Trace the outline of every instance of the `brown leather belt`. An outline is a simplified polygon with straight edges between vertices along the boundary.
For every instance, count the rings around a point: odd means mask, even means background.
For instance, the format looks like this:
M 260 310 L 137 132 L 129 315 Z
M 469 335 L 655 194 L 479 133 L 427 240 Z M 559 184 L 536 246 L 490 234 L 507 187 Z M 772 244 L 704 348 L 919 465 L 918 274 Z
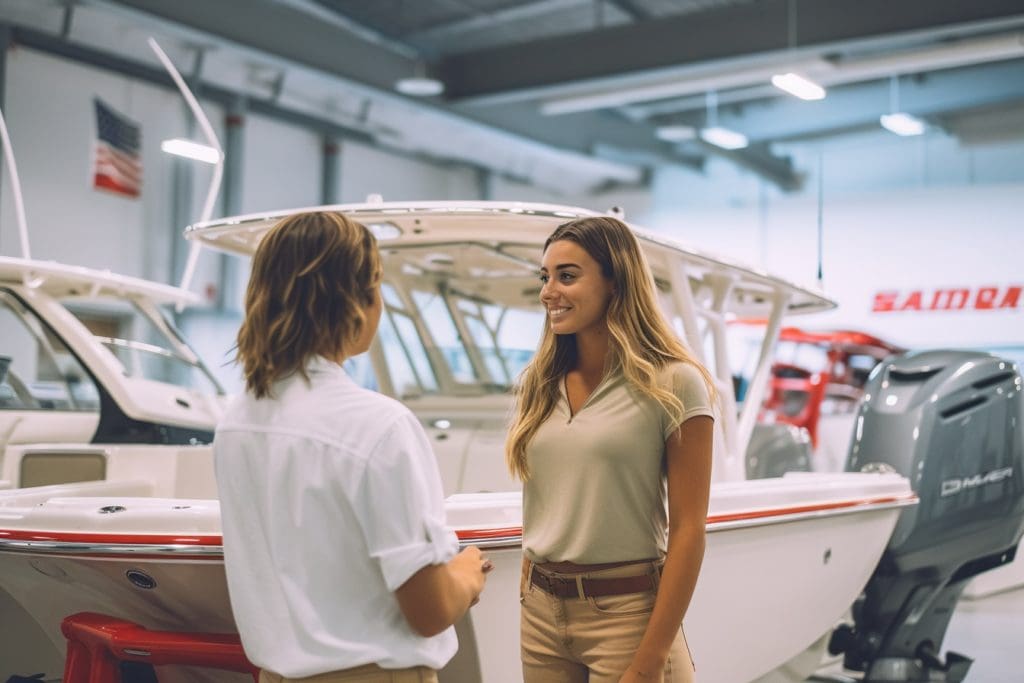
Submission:
M 657 586 L 655 578 L 650 574 L 626 577 L 602 578 L 581 578 L 570 576 L 559 576 L 544 574 L 534 566 L 531 570 L 530 583 L 548 593 L 561 598 L 578 598 L 597 597 L 645 592 L 655 590 Z

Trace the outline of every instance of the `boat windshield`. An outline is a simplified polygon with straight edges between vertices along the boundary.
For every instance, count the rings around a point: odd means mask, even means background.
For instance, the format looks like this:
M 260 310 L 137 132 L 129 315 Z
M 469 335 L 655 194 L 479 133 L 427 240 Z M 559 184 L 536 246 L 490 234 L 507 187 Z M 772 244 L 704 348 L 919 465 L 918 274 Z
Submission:
M 59 336 L 19 299 L 7 290 L 0 289 L 0 358 L 0 410 L 21 410 L 98 412 L 100 405 L 99 392 L 88 372 Z
M 127 377 L 161 382 L 208 394 L 223 395 L 224 390 L 175 327 L 166 311 L 148 302 L 100 297 L 67 297 L 60 300 L 63 306 L 78 319 L 117 360 Z
M 385 391 L 404 399 L 433 394 L 464 395 L 507 392 L 534 353 L 544 324 L 544 312 L 538 300 L 537 263 L 509 253 L 503 245 L 457 244 L 393 249 L 384 254 L 386 275 L 382 288 L 384 308 L 374 350 L 349 360 L 345 368 L 362 386 Z

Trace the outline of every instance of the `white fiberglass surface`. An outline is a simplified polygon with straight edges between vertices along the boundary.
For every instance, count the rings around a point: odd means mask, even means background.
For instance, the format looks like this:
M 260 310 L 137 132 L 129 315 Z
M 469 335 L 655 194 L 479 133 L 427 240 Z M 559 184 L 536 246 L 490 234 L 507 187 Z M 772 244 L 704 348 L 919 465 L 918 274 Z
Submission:
M 870 508 L 856 514 L 808 518 L 776 525 L 744 527 L 709 534 L 703 567 L 684 625 L 701 681 L 745 683 L 792 660 L 822 636 L 828 634 L 862 590 L 882 554 L 899 514 L 899 510 Z M 813 662 L 800 675 L 784 680 L 802 680 L 817 667 Z
M 120 500 L 126 497 L 147 497 L 153 488 L 145 481 L 92 481 L 5 490 L 0 493 L 0 516 L 7 524 L 27 519 L 35 510 L 63 498 L 76 497 L 88 497 L 92 502 L 106 496 Z
M 449 526 L 462 530 L 520 527 L 522 523 L 522 497 L 520 492 L 507 492 L 503 493 L 471 494 L 459 494 L 448 497 L 445 504 L 447 522 Z
M 152 497 L 146 495 L 151 488 L 142 479 L 57 485 L 32 489 L 0 491 L 0 523 L 9 528 L 45 530 L 126 533 L 193 533 L 216 534 L 220 532 L 219 505 L 217 500 Z M 712 486 L 709 514 L 712 524 L 719 517 L 755 512 L 774 512 L 781 516 L 808 507 L 905 498 L 911 494 L 908 481 L 896 474 L 790 474 L 782 478 L 718 484 Z M 520 492 L 460 494 L 447 497 L 445 507 L 449 527 L 463 531 L 485 530 L 519 527 L 522 523 L 522 505 Z M 112 507 L 123 508 L 114 513 L 107 512 Z
M 846 473 L 832 474 L 798 473 L 779 478 L 712 484 L 709 512 L 711 518 L 755 512 L 777 512 L 780 516 L 793 513 L 798 508 L 844 504 L 906 498 L 912 494 L 909 483 L 905 478 L 895 474 L 876 474 Z M 519 526 L 522 522 L 521 494 L 517 492 L 506 493 L 462 494 L 450 496 L 446 501 L 446 512 L 449 525 L 455 528 L 468 530 Z
M 709 516 L 733 514 L 737 512 L 820 504 L 841 501 L 868 500 L 878 498 L 898 498 L 908 496 L 912 493 L 909 480 L 897 474 L 853 473 L 802 473 L 794 472 L 778 478 L 712 484 Z
M 218 500 L 170 499 L 103 495 L 83 497 L 51 498 L 44 504 L 25 510 L 19 526 L 37 530 L 64 530 L 81 532 L 139 534 L 220 534 L 220 512 Z M 9 517 L 17 508 L 6 508 L 0 520 L 7 522 L 14 521 Z

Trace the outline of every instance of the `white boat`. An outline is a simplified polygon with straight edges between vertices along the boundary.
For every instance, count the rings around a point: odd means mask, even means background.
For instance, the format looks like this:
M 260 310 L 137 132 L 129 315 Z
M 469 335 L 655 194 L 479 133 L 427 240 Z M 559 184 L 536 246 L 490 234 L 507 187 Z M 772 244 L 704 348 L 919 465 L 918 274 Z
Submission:
M 750 681 L 783 667 L 792 681 L 813 672 L 817 662 L 799 655 L 821 639 L 857 598 L 886 546 L 901 508 L 917 502 L 907 480 L 894 474 L 807 474 L 744 482 L 743 452 L 751 436 L 768 377 L 771 354 L 783 315 L 827 309 L 833 304 L 819 293 L 655 236 L 638 232 L 652 266 L 665 312 L 716 377 L 725 405 L 717 430 L 707 556 L 686 627 L 701 680 L 725 683 Z M 533 349 L 544 317 L 537 300 L 537 271 L 542 243 L 558 223 L 591 213 L 568 207 L 505 203 L 429 202 L 334 206 L 370 226 L 378 236 L 384 258 L 386 313 L 372 351 L 348 364 L 354 377 L 408 403 L 432 436 L 447 494 L 448 521 L 464 542 L 485 546 L 496 565 L 482 600 L 459 626 L 461 651 L 441 676 L 442 681 L 518 681 L 518 581 L 521 534 L 520 495 L 506 473 L 501 454 L 509 405 L 506 389 Z M 104 461 L 104 478 L 21 489 L 17 476 L 24 462 L 47 447 L 31 444 L 9 445 L 2 469 L 15 488 L 0 492 L 0 586 L 28 624 L 15 639 L 0 641 L 0 662 L 25 662 L 5 673 L 58 672 L 63 646 L 59 620 L 76 611 L 99 611 L 163 630 L 234 631 L 224 579 L 212 466 L 208 446 L 80 443 L 80 450 Z M 724 323 L 731 315 L 769 320 L 744 411 L 736 417 Z M 228 219 L 189 228 L 188 235 L 216 248 L 248 254 L 282 213 Z M 60 329 L 68 348 L 77 349 L 83 330 Z
M 915 502 L 901 476 L 856 474 L 810 479 L 800 477 L 714 485 L 705 565 L 685 627 L 702 680 L 747 682 L 787 662 L 828 632 L 860 592 L 875 566 L 868 558 L 881 556 L 900 507 Z M 4 589 L 18 600 L 46 636 L 45 648 L 31 624 L 22 623 L 0 647 L 16 646 L 27 634 L 36 636 L 30 647 L 47 654 L 22 665 L 22 673 L 41 670 L 45 661 L 51 673 L 58 673 L 62 641 L 59 626 L 62 617 L 82 610 L 113 614 L 155 629 L 222 632 L 234 631 L 223 572 L 218 503 L 214 500 L 189 498 L 172 488 L 170 497 L 152 496 L 153 489 L 167 489 L 170 478 L 160 471 L 159 484 L 142 479 L 71 484 L 9 492 L 0 499 L 0 571 Z M 448 500 L 449 521 L 464 542 L 484 546 L 496 566 L 482 600 L 459 626 L 461 649 L 442 681 L 520 681 L 518 658 L 518 580 L 521 532 L 518 493 L 456 495 Z M 170 454 L 165 447 L 135 447 L 131 455 L 173 460 L 186 456 L 187 447 Z M 111 446 L 106 453 L 114 459 L 129 453 Z M 3 650 L 5 667 L 17 653 Z M 188 494 L 188 481 L 175 484 Z
M 45 261 L 0 257 L 0 317 L 4 333 L 0 348 L 0 453 L 9 446 L 43 441 L 77 443 L 96 441 L 139 443 L 173 443 L 208 442 L 225 404 L 224 390 L 178 332 L 163 307 L 196 302 L 196 296 L 177 288 L 111 273 Z M 33 484 L 57 483 L 62 474 L 33 472 Z M 18 472 L 5 478 L 8 485 L 25 486 L 28 473 Z

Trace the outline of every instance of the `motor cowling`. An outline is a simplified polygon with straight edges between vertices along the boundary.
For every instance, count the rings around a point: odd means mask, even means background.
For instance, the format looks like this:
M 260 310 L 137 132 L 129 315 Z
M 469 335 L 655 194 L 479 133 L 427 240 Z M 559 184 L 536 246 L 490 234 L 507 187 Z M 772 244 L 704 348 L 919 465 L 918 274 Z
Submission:
M 891 469 L 909 478 L 920 503 L 902 512 L 883 557 L 853 610 L 854 624 L 837 630 L 829 647 L 835 654 L 844 653 L 846 668 L 867 672 L 867 681 L 962 681 L 972 660 L 951 652 L 944 661 L 938 655 L 950 619 L 965 584 L 973 576 L 1013 560 L 1024 526 L 1024 394 L 1020 369 L 1013 363 L 989 354 L 961 351 L 928 351 L 893 356 L 875 368 L 869 380 L 857 417 L 846 466 L 847 471 Z
M 781 477 L 787 472 L 805 472 L 811 470 L 812 445 L 810 435 L 806 429 L 785 423 L 764 424 L 759 422 L 754 427 L 746 454 L 746 479 L 755 479 Z

